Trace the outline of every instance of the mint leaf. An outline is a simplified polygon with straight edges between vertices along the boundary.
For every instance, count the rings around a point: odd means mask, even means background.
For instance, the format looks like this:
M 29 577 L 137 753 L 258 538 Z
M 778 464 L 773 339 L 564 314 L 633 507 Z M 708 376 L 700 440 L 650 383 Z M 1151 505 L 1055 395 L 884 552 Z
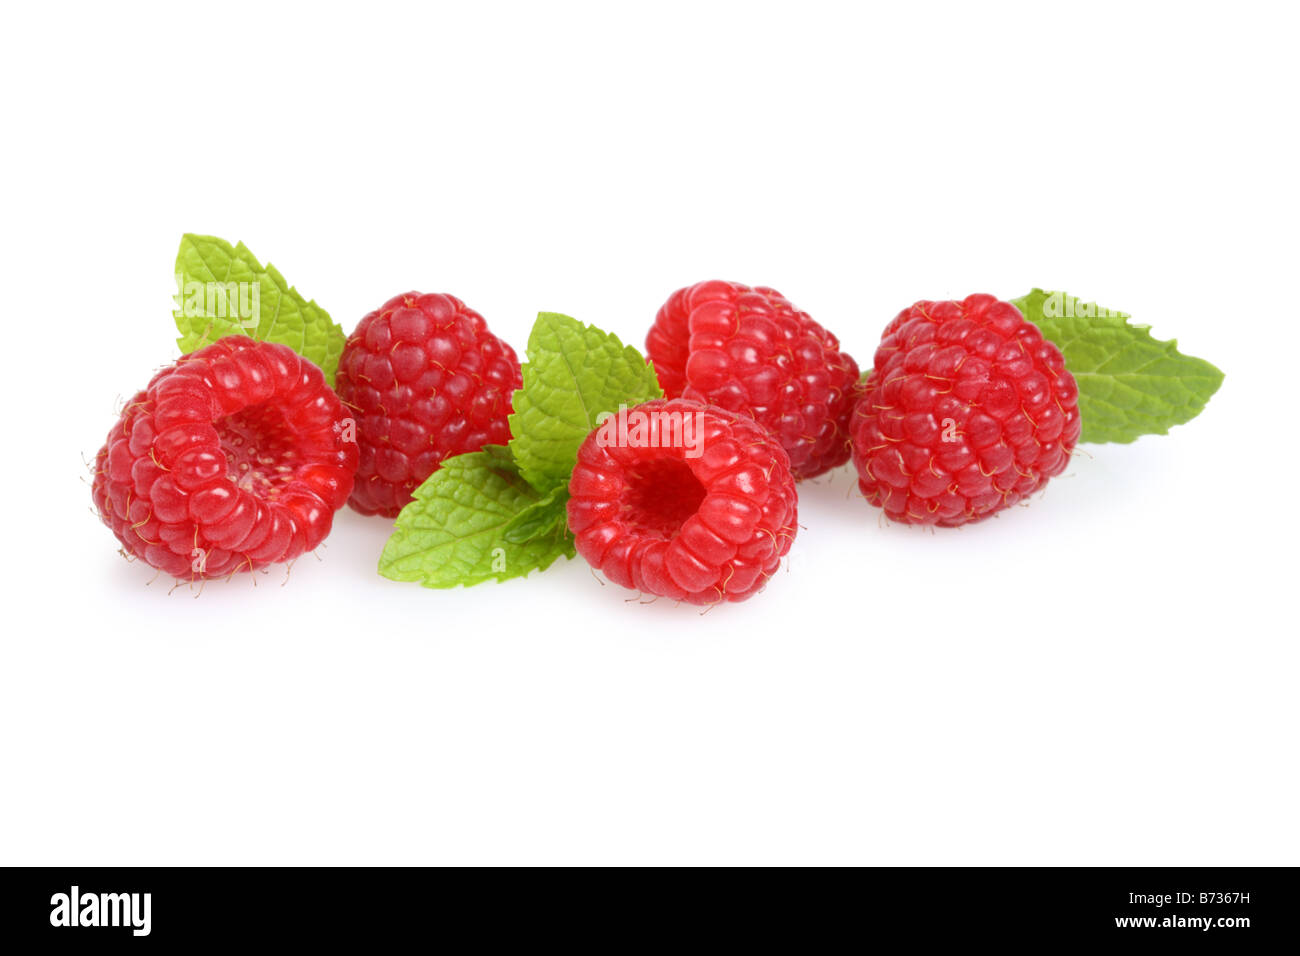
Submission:
M 1207 361 L 1179 353 L 1175 341 L 1162 342 L 1151 337 L 1148 326 L 1129 324 L 1127 314 L 1106 310 L 1062 293 L 1037 289 L 1011 302 L 1063 351 L 1066 366 L 1078 382 L 1082 433 L 1079 441 L 1130 443 L 1143 434 L 1167 434 L 1170 427 L 1188 422 L 1200 413 L 1223 381 L 1223 373 Z
M 403 509 L 380 559 L 380 574 L 398 581 L 414 581 L 435 589 L 520 577 L 535 569 L 546 570 L 559 556 L 572 557 L 576 554 L 567 522 L 568 483 L 580 444 L 598 424 L 597 416 L 663 396 L 652 368 L 634 348 L 624 346 L 616 337 L 560 314 L 540 313 L 530 336 L 522 387 L 514 393 L 510 447 L 493 446 L 448 460 L 416 490 L 413 501 Z
M 509 543 L 524 544 L 551 533 L 559 526 L 561 533 L 567 533 L 567 511 L 568 491 L 566 486 L 558 486 L 549 495 L 524 509 L 513 518 L 504 530 L 504 537 Z
M 620 404 L 631 406 L 663 396 L 653 369 L 633 347 L 623 345 L 617 337 L 561 314 L 544 312 L 539 314 L 529 339 L 522 388 L 514 393 L 510 448 L 524 478 L 543 495 L 567 484 L 574 466 L 579 445 L 596 426 L 599 413 L 617 411 Z
M 242 242 L 234 246 L 218 237 L 185 234 L 181 241 L 175 267 L 178 286 L 174 316 L 181 338 L 177 341 L 183 353 L 192 352 L 228 334 L 245 334 L 256 339 L 285 344 L 320 367 L 332 387 L 346 336 L 323 308 L 301 296 L 269 262 L 264 268 Z
M 482 450 L 447 459 L 414 493 L 414 500 L 402 510 L 379 561 L 379 574 L 396 581 L 417 582 L 429 588 L 447 588 L 523 576 L 535 569 L 545 570 L 560 556 L 571 557 L 576 553 L 565 523 L 535 524 L 541 513 L 534 513 L 535 525 L 526 540 L 509 540 L 506 532 L 514 520 L 540 504 L 554 509 L 556 496 L 543 498 L 523 479 L 507 447 L 488 445 Z

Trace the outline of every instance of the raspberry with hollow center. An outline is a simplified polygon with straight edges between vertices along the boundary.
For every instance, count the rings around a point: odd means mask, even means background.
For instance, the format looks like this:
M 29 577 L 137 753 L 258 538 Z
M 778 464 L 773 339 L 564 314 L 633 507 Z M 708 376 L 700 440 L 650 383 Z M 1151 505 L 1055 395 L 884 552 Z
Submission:
M 337 379 L 338 394 L 357 415 L 360 462 L 349 505 L 361 513 L 395 517 L 412 498 L 413 491 L 449 457 L 508 442 L 512 394 L 522 384 L 520 365 L 512 347 L 489 331 L 483 317 L 453 296 L 411 292 L 395 297 L 364 317 L 349 337 L 341 357 Z
M 92 494 L 99 514 L 128 552 L 178 579 L 216 577 L 290 560 L 318 546 L 331 529 L 333 515 L 350 493 L 359 453 L 347 430 L 348 415 L 318 368 L 285 346 L 232 335 L 185 356 L 159 374 L 129 402 L 97 455 Z
M 856 406 L 851 425 L 853 457 L 863 495 L 894 521 L 954 527 L 987 517 L 1033 493 L 1065 468 L 1081 431 L 1077 383 L 1066 368 L 1062 354 L 1015 306 L 988 295 L 972 295 L 961 301 L 921 301 L 899 313 L 885 329 L 864 394 Z
M 813 477 L 846 462 L 849 457 L 848 423 L 858 391 L 858 368 L 852 357 L 840 350 L 838 339 L 773 289 L 714 280 L 677 290 L 660 309 L 645 343 L 666 396 L 692 399 L 750 415 L 775 434 L 790 457 L 792 472 L 797 479 Z
M 789 550 L 797 529 L 796 489 L 786 453 L 771 434 L 748 417 L 689 400 L 658 400 L 623 410 L 587 437 L 579 450 L 569 486 L 568 521 L 579 554 L 612 581 L 628 588 L 698 604 L 744 600 L 760 589 Z

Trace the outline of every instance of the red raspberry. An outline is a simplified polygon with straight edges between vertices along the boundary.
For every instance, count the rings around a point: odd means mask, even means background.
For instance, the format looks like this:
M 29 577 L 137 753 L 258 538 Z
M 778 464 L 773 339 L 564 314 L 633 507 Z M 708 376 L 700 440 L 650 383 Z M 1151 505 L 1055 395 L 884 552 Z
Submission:
M 776 435 L 790 457 L 792 472 L 797 479 L 813 477 L 846 462 L 849 457 L 848 423 L 857 394 L 858 368 L 852 357 L 840 350 L 838 339 L 774 290 L 714 280 L 676 291 L 660 309 L 645 343 L 666 396 L 689 398 L 750 415 Z
M 898 314 L 885 329 L 864 394 L 856 407 L 851 427 L 854 460 L 863 494 L 892 519 L 906 523 L 956 526 L 985 517 L 1018 502 L 1064 470 L 1080 433 L 1077 386 L 1059 350 L 1011 304 L 987 295 L 972 295 L 962 301 L 919 302 Z
M 569 486 L 568 523 L 580 555 L 614 582 L 628 588 L 698 604 L 743 600 L 756 592 L 777 569 L 796 534 L 796 489 L 785 452 L 771 434 L 747 417 L 688 400 L 655 400 L 620 412 L 590 434 L 580 448 Z
M 350 493 L 359 453 L 345 432 L 346 412 L 319 369 L 285 346 L 233 335 L 185 356 L 159 373 L 128 404 L 97 455 L 92 494 L 101 517 L 128 552 L 176 578 L 215 577 L 290 560 L 317 547 L 330 531 L 333 515 Z
M 337 378 L 338 395 L 357 413 L 360 463 L 350 505 L 361 513 L 395 517 L 412 498 L 413 491 L 449 457 L 481 449 L 486 444 L 505 444 L 510 436 L 508 420 L 513 392 L 521 385 L 521 369 L 513 348 L 490 332 L 483 317 L 453 296 L 412 292 L 394 297 L 362 319 L 344 346 Z

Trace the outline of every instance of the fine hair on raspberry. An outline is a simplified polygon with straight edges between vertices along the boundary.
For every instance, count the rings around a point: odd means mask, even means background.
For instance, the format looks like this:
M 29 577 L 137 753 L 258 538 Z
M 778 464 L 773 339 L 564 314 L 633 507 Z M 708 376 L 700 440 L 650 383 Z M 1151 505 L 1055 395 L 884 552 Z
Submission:
M 335 512 L 350 494 L 358 456 L 348 414 L 318 367 L 286 346 L 230 335 L 190 354 L 157 374 L 126 406 L 96 457 L 92 494 L 98 512 L 127 553 L 176 578 L 195 580 L 262 568 L 272 563 L 289 561 L 318 546 L 330 530 Z
M 792 472 L 797 479 L 813 477 L 845 463 L 850 456 L 848 424 L 858 392 L 858 364 L 840 348 L 837 338 L 774 289 L 714 280 L 677 290 L 661 307 L 646 339 L 646 348 L 666 395 L 701 401 L 751 416 L 775 434 L 790 458 Z
M 899 313 L 887 326 L 875 355 L 874 366 L 852 419 L 853 458 L 863 495 L 893 520 L 912 524 L 956 526 L 985 518 L 1026 498 L 1064 470 L 1081 432 L 1077 385 L 1057 347 L 1012 304 L 987 295 L 972 295 L 961 301 L 920 301 Z
M 394 517 L 411 501 L 413 492 L 447 458 L 509 441 L 512 393 L 522 384 L 520 365 L 512 347 L 490 332 L 483 317 L 454 296 L 412 292 L 394 297 L 362 319 L 345 344 L 336 381 L 339 395 L 357 417 L 360 460 L 350 504 L 358 512 Z
M 760 590 L 789 550 L 797 530 L 796 488 L 786 453 L 771 433 L 747 416 L 689 400 L 661 399 L 619 411 L 612 427 L 599 427 L 581 445 L 569 485 L 568 520 L 579 554 L 613 582 L 630 589 L 701 605 L 743 600 Z M 658 416 L 677 422 L 689 417 L 697 441 L 669 442 L 644 438 L 672 431 L 640 427 Z M 609 436 L 642 436 L 627 440 L 611 440 Z

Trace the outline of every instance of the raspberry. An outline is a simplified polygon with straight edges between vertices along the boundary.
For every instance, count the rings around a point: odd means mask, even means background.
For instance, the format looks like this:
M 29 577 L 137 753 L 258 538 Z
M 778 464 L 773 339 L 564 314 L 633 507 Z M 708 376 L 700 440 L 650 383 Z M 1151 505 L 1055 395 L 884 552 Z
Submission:
M 858 391 L 858 367 L 851 357 L 840 350 L 838 339 L 772 289 L 719 281 L 708 281 L 676 291 L 659 310 L 645 343 L 666 396 L 693 399 L 750 415 L 775 434 L 790 457 L 792 472 L 797 479 L 813 477 L 846 462 L 849 458 L 848 423 Z
M 291 560 L 319 545 L 331 528 L 333 515 L 350 493 L 358 457 L 357 446 L 344 435 L 345 411 L 319 368 L 284 346 L 232 335 L 185 356 L 159 373 L 128 404 L 97 455 L 92 494 L 101 517 L 129 553 L 174 577 L 196 579 L 258 569 L 272 563 Z
M 885 329 L 864 394 L 856 406 L 851 427 L 854 460 L 863 494 L 890 518 L 904 523 L 955 526 L 982 519 L 1025 498 L 1065 468 L 1081 430 L 1077 386 L 1058 349 L 1012 305 L 987 295 L 972 295 L 962 301 L 919 302 L 898 314 Z
M 336 384 L 339 395 L 357 413 L 360 463 L 350 505 L 361 513 L 395 517 L 412 498 L 413 491 L 449 457 L 481 449 L 486 444 L 505 444 L 510 436 L 508 419 L 513 392 L 521 385 L 521 369 L 513 348 L 490 332 L 482 316 L 451 295 L 409 293 L 395 297 L 362 319 L 344 346 Z
M 576 537 L 576 551 L 612 581 L 628 588 L 698 604 L 744 600 L 762 587 L 788 551 L 796 533 L 796 491 L 787 455 L 771 434 L 747 417 L 685 399 L 660 400 L 622 410 L 589 435 L 580 448 L 569 486 L 568 525 Z

